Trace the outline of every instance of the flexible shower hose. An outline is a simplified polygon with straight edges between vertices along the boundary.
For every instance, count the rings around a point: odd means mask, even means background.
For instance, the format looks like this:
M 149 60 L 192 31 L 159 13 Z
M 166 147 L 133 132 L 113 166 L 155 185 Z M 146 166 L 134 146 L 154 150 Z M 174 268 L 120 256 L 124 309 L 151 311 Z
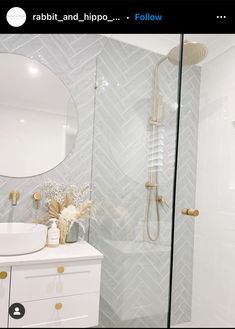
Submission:
M 150 169 L 149 176 L 149 180 L 150 184 L 153 184 L 153 187 L 148 187 L 147 198 L 147 204 L 146 219 L 145 217 L 146 223 L 146 227 L 147 235 L 150 241 L 158 241 L 160 234 L 160 214 L 158 198 L 158 189 L 157 164 L 151 158 L 151 165 L 152 169 L 156 168 L 155 175 Z M 154 154 L 157 147 L 157 143 L 155 143 L 155 128 L 157 128 L 161 122 L 161 114 L 159 111 L 159 87 L 158 74 L 160 64 L 164 62 L 168 58 L 163 56 L 160 60 L 155 66 L 153 78 L 152 109 L 151 117 L 152 133 L 153 136 L 152 141 L 151 150 L 150 154 Z M 155 237 L 153 237 L 150 231 L 150 224 L 152 205 L 152 198 L 155 191 L 156 214 L 157 218 L 156 219 L 156 229 L 157 229 Z M 155 127 L 154 123 L 158 123 Z
M 157 218 L 156 237 L 155 236 L 154 238 L 150 232 L 150 223 L 152 204 L 152 198 L 154 191 L 151 187 L 151 190 L 150 188 L 147 194 L 147 203 L 146 222 L 146 228 L 148 237 L 150 241 L 154 241 L 153 242 L 158 240 L 160 235 L 160 215 L 159 204 L 157 200 L 158 198 L 158 187 L 156 187 L 155 194 L 155 195 L 156 211 Z

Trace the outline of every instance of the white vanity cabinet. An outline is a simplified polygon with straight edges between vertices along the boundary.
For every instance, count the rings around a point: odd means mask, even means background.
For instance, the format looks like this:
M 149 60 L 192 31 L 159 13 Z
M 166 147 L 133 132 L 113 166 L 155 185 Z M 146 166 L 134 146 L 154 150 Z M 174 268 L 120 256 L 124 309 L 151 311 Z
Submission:
M 86 242 L 80 242 L 78 243 L 68 244 L 55 248 L 46 248 L 33 254 L 18 256 L 4 257 L 0 257 L 0 264 L 1 271 L 9 272 L 7 278 L 1 280 L 4 287 L 0 292 L 0 323 L 1 327 L 30 327 L 34 328 L 61 327 L 93 327 L 98 325 L 100 290 L 101 263 L 103 256 L 101 253 Z M 8 308 L 15 304 L 19 304 L 25 311 L 24 316 L 17 319 L 8 314 Z M 1 264 L 5 264 L 5 267 L 1 266 Z
M 2 266 L 0 264 L 0 328 L 4 328 L 7 327 L 8 321 L 8 306 L 9 299 L 10 279 L 10 267 Z

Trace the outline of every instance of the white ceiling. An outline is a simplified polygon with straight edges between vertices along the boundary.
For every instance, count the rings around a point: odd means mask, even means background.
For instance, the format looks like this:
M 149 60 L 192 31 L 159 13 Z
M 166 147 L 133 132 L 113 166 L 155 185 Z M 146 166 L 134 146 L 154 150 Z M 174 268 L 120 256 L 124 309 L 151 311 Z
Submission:
M 128 43 L 134 45 L 165 55 L 174 47 L 179 44 L 180 38 L 180 34 L 104 34 L 105 36 Z M 208 48 L 208 56 L 199 64 L 202 66 L 209 61 L 223 53 L 227 50 L 235 45 L 235 34 L 185 34 L 184 38 L 185 40 L 202 42 L 206 44 Z

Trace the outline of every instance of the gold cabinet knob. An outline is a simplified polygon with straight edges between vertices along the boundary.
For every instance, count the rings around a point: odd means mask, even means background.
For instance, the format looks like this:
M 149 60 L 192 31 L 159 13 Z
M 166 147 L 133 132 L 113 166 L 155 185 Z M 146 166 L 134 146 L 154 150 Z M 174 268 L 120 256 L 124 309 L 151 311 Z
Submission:
M 3 271 L 1 272 L 0 273 L 0 279 L 6 279 L 7 277 L 7 272 Z
M 64 266 L 60 266 L 57 268 L 57 272 L 60 274 L 64 273 Z
M 56 303 L 55 306 L 56 311 L 57 310 L 61 310 L 63 305 L 61 304 L 63 303 Z
M 183 208 L 181 211 L 182 214 L 184 215 L 193 216 L 195 217 L 199 215 L 199 211 L 197 209 L 189 208 Z

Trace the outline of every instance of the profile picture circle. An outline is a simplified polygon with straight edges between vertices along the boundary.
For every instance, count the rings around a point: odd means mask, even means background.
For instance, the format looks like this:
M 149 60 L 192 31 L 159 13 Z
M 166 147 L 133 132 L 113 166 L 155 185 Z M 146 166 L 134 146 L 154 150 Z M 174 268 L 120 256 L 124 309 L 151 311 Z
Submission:
M 9 314 L 12 318 L 17 319 L 21 319 L 25 314 L 25 310 L 24 306 L 20 303 L 16 303 L 12 304 L 9 308 Z
M 9 9 L 6 16 L 7 21 L 9 24 L 10 25 L 14 27 L 19 27 L 21 26 L 25 23 L 26 19 L 26 14 L 24 10 L 22 8 L 18 7 L 14 7 L 10 9 Z

